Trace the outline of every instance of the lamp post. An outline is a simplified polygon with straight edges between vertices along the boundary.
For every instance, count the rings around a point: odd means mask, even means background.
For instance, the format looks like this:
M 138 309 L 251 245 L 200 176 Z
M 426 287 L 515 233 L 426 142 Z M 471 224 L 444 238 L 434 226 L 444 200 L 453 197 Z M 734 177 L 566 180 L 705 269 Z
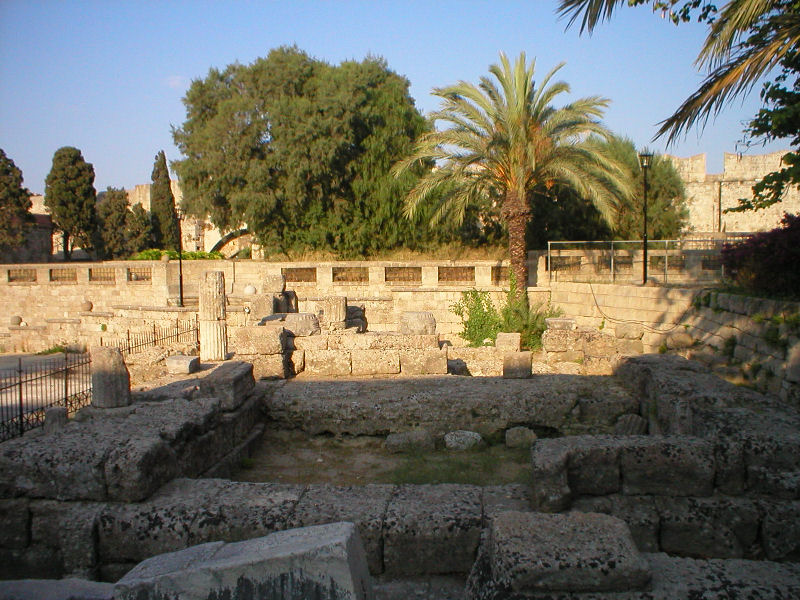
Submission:
M 178 223 L 178 236 L 177 242 L 179 258 L 179 307 L 184 307 L 183 285 L 182 262 L 182 229 L 181 224 L 184 214 L 182 207 L 176 207 L 176 215 Z
M 643 173 L 643 189 L 644 193 L 643 198 L 643 275 L 642 284 L 646 286 L 647 280 L 648 261 L 647 250 L 647 201 L 648 187 L 647 174 L 652 162 L 653 154 L 646 149 L 639 154 L 640 167 Z

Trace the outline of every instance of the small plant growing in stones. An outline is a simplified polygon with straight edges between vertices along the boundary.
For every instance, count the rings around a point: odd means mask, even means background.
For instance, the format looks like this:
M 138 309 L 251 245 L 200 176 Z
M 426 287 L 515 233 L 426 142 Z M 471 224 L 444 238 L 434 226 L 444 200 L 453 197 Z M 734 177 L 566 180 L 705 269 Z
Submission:
M 665 343 L 663 343 L 659 346 L 658 350 L 659 354 L 663 354 L 667 353 L 668 349 Z

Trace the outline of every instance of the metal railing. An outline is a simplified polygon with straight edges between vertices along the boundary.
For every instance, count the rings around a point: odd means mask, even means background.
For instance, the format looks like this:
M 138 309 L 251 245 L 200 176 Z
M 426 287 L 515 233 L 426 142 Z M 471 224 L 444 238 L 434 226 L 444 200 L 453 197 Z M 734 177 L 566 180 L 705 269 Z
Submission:
M 63 406 L 67 408 L 68 415 L 72 415 L 80 408 L 90 403 L 92 391 L 90 358 L 88 354 L 68 354 L 52 359 L 34 357 L 18 358 L 16 366 L 0 368 L 0 442 L 22 435 L 26 431 L 42 426 L 44 422 L 45 409 L 54 406 Z
M 642 282 L 643 268 L 643 241 L 568 241 L 548 242 L 547 267 L 550 282 L 590 282 L 632 284 Z M 744 238 L 740 233 L 735 236 L 686 238 L 674 240 L 649 240 L 647 245 L 648 281 L 655 283 L 688 285 L 697 284 L 707 285 L 721 282 L 724 276 L 724 270 L 721 260 L 722 245 Z
M 181 322 L 177 319 L 174 326 L 161 326 L 153 324 L 151 329 L 132 332 L 128 329 L 123 337 L 109 339 L 100 338 L 100 345 L 119 348 L 123 355 L 133 354 L 147 347 L 153 347 L 162 342 L 185 343 L 199 343 L 199 324 L 196 318 Z

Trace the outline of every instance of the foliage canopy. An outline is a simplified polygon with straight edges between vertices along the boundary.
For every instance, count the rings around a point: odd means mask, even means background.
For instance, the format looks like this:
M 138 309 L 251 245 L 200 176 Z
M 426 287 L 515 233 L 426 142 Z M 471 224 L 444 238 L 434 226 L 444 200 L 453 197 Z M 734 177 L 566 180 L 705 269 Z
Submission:
M 512 65 L 502 52 L 499 63 L 489 68 L 492 78 L 483 76 L 478 86 L 464 82 L 433 90 L 442 100 L 442 108 L 431 117 L 443 125 L 442 129 L 422 134 L 412 154 L 396 166 L 395 171 L 399 176 L 418 165 L 437 160 L 437 168 L 426 173 L 406 197 L 406 214 L 412 218 L 424 207 L 433 207 L 429 223 L 449 222 L 461 223 L 471 208 L 489 217 L 499 216 L 507 226 L 511 268 L 523 291 L 528 281 L 525 233 L 532 216 L 530 196 L 536 189 L 563 185 L 593 204 L 608 222 L 614 222 L 617 198 L 630 194 L 630 185 L 621 166 L 608 154 L 600 142 L 612 134 L 599 122 L 609 101 L 599 97 L 580 98 L 559 108 L 552 105 L 555 98 L 570 89 L 566 82 L 552 80 L 562 64 L 546 74 L 538 84 L 534 80 L 535 60 L 528 64 L 523 52 Z
M 32 204 L 30 200 L 30 193 L 23 185 L 23 178 L 21 170 L 16 166 L 13 160 L 6 155 L 4 151 L 0 148 L 0 251 L 10 250 L 23 244 L 27 233 L 34 221 L 30 211 Z
M 399 218 L 403 197 L 425 165 L 396 180 L 388 174 L 392 164 L 410 151 L 412 143 L 428 127 L 408 93 L 409 81 L 389 70 L 383 59 L 369 57 L 360 62 L 346 61 L 336 67 L 312 58 L 295 47 L 281 47 L 249 65 L 232 64 L 221 71 L 213 68 L 204 79 L 194 80 L 184 99 L 187 120 L 172 132 L 175 142 L 186 158 L 172 163 L 181 180 L 186 211 L 198 216 L 209 215 L 212 222 L 225 233 L 245 225 L 267 252 L 285 252 L 306 249 L 333 250 L 346 258 L 396 246 L 419 247 L 437 236 Z
M 171 188 L 169 172 L 164 151 L 162 150 L 156 155 L 152 172 L 151 199 L 151 213 L 153 242 L 155 246 L 174 250 L 178 250 L 180 227 L 176 210 L 174 197 Z
M 62 147 L 55 152 L 51 169 L 46 178 L 45 193 L 45 204 L 49 209 L 55 226 L 62 231 L 64 259 L 69 261 L 73 242 L 77 241 L 83 248 L 91 248 L 93 237 L 97 228 L 97 223 L 95 210 L 96 192 L 93 185 L 95 176 L 93 166 L 85 161 L 80 151 L 73 147 Z

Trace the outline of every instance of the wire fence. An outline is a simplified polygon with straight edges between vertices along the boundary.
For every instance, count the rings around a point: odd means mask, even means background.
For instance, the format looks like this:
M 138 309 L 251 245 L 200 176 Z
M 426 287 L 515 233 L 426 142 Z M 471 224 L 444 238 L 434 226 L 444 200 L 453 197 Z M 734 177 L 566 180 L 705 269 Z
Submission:
M 90 359 L 89 354 L 68 354 L 50 359 L 34 357 L 19 358 L 16 367 L 0 368 L 0 443 L 44 424 L 45 410 L 53 406 L 65 406 L 69 416 L 90 403 L 92 392 Z
M 591 282 L 628 284 L 642 282 L 644 271 L 643 241 L 564 241 L 560 242 L 548 242 L 547 268 L 550 282 Z M 721 282 L 725 275 L 721 255 L 722 245 L 745 239 L 745 234 L 730 234 L 725 236 L 689 238 L 673 240 L 649 240 L 647 244 L 647 277 L 649 282 L 658 284 L 705 285 Z
M 184 321 L 176 320 L 175 325 L 163 326 L 153 324 L 151 328 L 144 330 L 132 332 L 128 329 L 123 336 L 110 339 L 100 339 L 100 345 L 119 348 L 124 356 L 138 352 L 148 347 L 152 347 L 162 343 L 192 343 L 199 344 L 199 325 L 196 318 Z

